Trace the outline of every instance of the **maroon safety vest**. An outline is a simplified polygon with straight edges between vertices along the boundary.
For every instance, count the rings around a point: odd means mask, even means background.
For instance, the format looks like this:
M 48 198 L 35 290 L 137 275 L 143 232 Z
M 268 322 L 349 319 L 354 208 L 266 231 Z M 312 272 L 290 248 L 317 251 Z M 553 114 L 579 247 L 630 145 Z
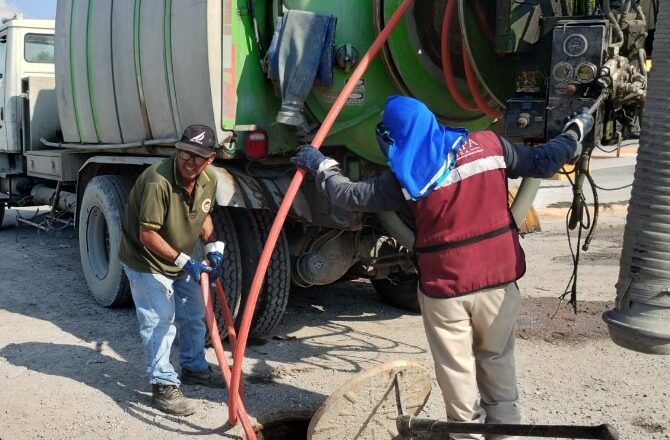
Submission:
M 458 153 L 456 166 L 438 188 L 426 197 L 416 202 L 409 201 L 416 227 L 415 256 L 423 293 L 431 297 L 454 297 L 516 281 L 525 274 L 525 257 L 519 242 L 517 229 L 508 206 L 506 168 L 501 141 L 492 131 L 472 132 Z

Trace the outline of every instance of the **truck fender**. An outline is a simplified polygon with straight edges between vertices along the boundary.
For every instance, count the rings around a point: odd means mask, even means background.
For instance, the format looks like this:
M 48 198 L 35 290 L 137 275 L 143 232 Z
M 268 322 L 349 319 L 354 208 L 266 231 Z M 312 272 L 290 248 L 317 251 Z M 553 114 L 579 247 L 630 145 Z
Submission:
M 268 209 L 275 212 L 278 210 L 292 180 L 292 176 L 285 174 L 270 178 L 252 176 L 235 168 L 226 168 L 219 166 L 215 166 L 218 182 L 216 196 L 216 202 L 218 206 L 237 207 L 252 209 Z M 298 192 L 289 214 L 290 218 L 297 221 L 310 223 L 314 220 L 307 200 L 302 192 Z
M 79 168 L 77 179 L 77 205 L 75 219 L 75 226 L 79 227 L 80 210 L 81 204 L 86 187 L 91 179 L 99 175 L 126 175 L 130 174 L 135 175 L 139 175 L 143 169 L 152 164 L 162 160 L 162 157 L 142 156 L 92 156 Z

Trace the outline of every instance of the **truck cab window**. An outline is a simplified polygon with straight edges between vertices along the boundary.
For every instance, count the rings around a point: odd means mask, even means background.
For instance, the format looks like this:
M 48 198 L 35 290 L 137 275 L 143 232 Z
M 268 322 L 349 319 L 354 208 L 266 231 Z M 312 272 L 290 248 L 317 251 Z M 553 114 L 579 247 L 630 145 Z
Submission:
M 54 35 L 34 34 L 26 34 L 24 42 L 24 57 L 27 62 L 38 63 L 54 63 Z

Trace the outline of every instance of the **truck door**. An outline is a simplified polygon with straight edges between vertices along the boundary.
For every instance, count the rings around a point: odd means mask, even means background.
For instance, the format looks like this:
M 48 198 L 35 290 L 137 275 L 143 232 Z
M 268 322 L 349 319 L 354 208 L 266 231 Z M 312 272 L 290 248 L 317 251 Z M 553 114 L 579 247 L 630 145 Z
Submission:
M 8 151 L 7 140 L 7 134 L 5 118 L 6 106 L 6 102 L 5 87 L 7 43 L 7 31 L 5 28 L 0 34 L 0 151 Z

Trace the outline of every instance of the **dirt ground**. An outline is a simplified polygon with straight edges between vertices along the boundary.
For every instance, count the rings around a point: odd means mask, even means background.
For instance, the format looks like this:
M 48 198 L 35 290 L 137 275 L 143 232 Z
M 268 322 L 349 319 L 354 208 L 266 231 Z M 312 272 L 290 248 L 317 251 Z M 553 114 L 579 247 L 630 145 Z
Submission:
M 193 436 L 202 439 L 239 438 L 241 429 L 226 427 L 227 391 L 185 386 L 185 394 L 199 400 L 199 412 L 188 418 L 169 417 L 151 408 L 149 387 L 142 371 L 142 354 L 134 309 L 111 310 L 99 307 L 90 295 L 80 268 L 76 233 L 53 237 L 26 226 L 14 228 L 9 211 L 4 227 L 0 228 L 0 439 L 173 439 Z M 520 284 L 524 299 L 518 318 L 517 361 L 524 422 L 548 424 L 613 424 L 624 439 L 670 439 L 670 358 L 637 354 L 612 344 L 600 314 L 612 306 L 623 234 L 623 212 L 602 218 L 602 224 L 589 252 L 584 254 L 580 277 L 580 304 L 577 316 L 556 300 L 568 281 L 572 268 L 562 220 L 542 221 L 544 232 L 524 238 L 529 271 Z M 352 281 L 294 292 L 284 319 L 272 337 L 258 341 L 248 348 L 245 366 L 246 407 L 252 415 L 262 420 L 276 412 L 313 411 L 342 383 L 356 373 L 390 359 L 413 359 L 433 370 L 419 315 L 408 315 L 381 302 L 367 281 Z M 443 418 L 445 413 L 436 382 L 422 417 Z M 208 359 L 215 364 L 213 352 L 208 350 Z

